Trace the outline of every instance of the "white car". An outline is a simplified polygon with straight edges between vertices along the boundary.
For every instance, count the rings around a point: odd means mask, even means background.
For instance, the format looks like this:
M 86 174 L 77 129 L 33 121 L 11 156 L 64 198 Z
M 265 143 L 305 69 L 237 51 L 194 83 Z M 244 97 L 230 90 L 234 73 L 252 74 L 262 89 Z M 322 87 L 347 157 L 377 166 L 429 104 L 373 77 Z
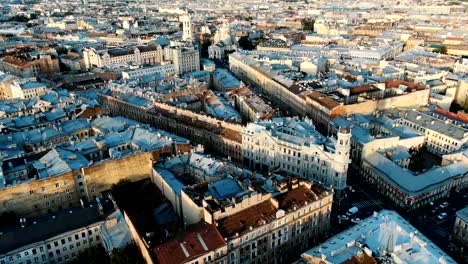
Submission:
M 445 208 L 449 205 L 448 202 L 445 202 L 441 204 L 440 207 L 441 208 Z
M 345 215 L 341 215 L 337 217 L 340 219 L 343 220 L 349 220 L 349 217 Z
M 354 218 L 350 221 L 354 223 L 358 223 L 362 220 L 359 218 Z
M 440 216 L 439 214 L 437 218 L 440 220 L 441 220 L 447 217 L 447 213 L 441 213 Z

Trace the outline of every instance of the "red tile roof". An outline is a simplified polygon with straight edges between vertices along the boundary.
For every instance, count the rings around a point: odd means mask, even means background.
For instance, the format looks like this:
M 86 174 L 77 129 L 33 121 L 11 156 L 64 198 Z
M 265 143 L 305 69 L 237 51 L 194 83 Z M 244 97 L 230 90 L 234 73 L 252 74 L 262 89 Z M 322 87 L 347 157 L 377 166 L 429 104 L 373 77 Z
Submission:
M 459 113 L 454 113 L 447 110 L 440 108 L 436 108 L 438 109 L 434 110 L 434 113 L 447 117 L 449 119 L 455 120 L 464 123 L 468 123 L 468 114 L 461 111 L 457 112 Z
M 239 234 L 247 230 L 251 227 L 255 228 L 264 224 L 263 221 L 267 223 L 274 219 L 276 213 L 278 209 L 273 204 L 270 200 L 268 200 L 247 208 L 239 212 L 224 218 L 218 221 L 218 227 L 220 231 L 223 236 L 228 237 L 232 237 L 237 233 Z
M 173 239 L 154 248 L 153 251 L 159 264 L 176 264 L 185 263 L 226 245 L 225 241 L 216 227 L 212 224 L 202 223 L 202 222 L 191 226 Z

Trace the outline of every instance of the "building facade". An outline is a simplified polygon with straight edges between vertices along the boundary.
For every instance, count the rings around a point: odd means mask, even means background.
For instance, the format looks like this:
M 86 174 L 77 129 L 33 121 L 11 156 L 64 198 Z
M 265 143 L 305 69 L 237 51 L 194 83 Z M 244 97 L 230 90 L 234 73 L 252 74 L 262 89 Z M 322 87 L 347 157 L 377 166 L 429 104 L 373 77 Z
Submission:
M 94 68 L 95 67 L 100 68 L 110 64 L 133 63 L 139 65 L 145 64 L 154 65 L 163 62 L 163 51 L 161 45 L 147 45 L 145 46 L 140 46 L 121 48 L 115 48 L 106 50 L 98 51 L 93 48 L 85 48 L 83 51 L 83 55 L 86 69 Z
M 274 118 L 271 122 L 249 123 L 242 132 L 242 154 L 244 163 L 257 170 L 267 171 L 280 170 L 299 177 L 303 177 L 320 183 L 326 186 L 332 186 L 339 191 L 346 187 L 346 182 L 348 166 L 350 162 L 349 155 L 350 157 L 351 135 L 349 129 L 343 128 L 339 130 L 336 142 L 327 143 L 327 139 L 320 134 L 315 128 L 310 120 L 286 119 Z
M 199 52 L 197 48 L 193 46 L 186 47 L 166 47 L 164 50 L 165 60 L 170 60 L 174 65 L 176 69 L 176 74 L 183 74 L 189 72 L 196 71 L 200 71 L 200 56 Z
M 468 206 L 463 209 L 459 210 L 456 214 L 456 218 L 451 239 L 455 246 L 455 248 L 458 253 L 465 261 L 468 260 Z

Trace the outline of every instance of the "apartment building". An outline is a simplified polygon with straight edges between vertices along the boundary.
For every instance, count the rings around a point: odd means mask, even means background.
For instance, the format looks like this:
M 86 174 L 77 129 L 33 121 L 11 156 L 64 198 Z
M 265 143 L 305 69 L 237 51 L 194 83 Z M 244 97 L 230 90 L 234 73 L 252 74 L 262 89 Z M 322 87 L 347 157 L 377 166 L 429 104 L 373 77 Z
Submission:
M 467 246 L 468 244 L 468 207 L 466 207 L 456 212 L 456 218 L 451 239 L 453 240 L 451 240 L 454 244 L 457 252 L 466 260 L 468 260 Z
M 158 160 L 162 157 L 186 152 L 192 147 L 189 141 L 163 131 L 150 130 L 136 127 L 136 123 L 130 127 L 129 120 L 121 120 L 109 118 L 101 118 L 92 123 L 94 139 L 90 140 L 86 138 L 80 141 L 73 141 L 70 146 L 55 147 L 37 160 L 31 160 L 20 157 L 2 157 L 8 160 L 0 177 L 0 200 L 4 201 L 0 209 L 0 213 L 11 211 L 28 217 L 53 212 L 80 205 L 80 201 L 90 201 L 100 196 L 102 192 L 109 190 L 113 184 L 122 179 L 134 181 L 148 178 L 151 174 L 151 160 Z M 50 146 L 56 146 L 51 141 Z
M 260 97 L 256 94 L 251 91 L 248 87 L 244 86 L 231 92 L 234 97 L 236 109 L 239 111 L 242 116 L 242 118 L 248 122 L 257 122 L 263 120 L 267 120 L 272 118 L 275 112 L 273 108 Z
M 364 181 L 373 187 L 375 191 L 381 194 L 396 206 L 409 211 L 417 209 L 428 205 L 432 202 L 448 197 L 453 190 L 461 190 L 468 187 L 468 156 L 462 155 L 455 160 L 451 160 L 448 164 L 434 167 L 419 173 L 409 170 L 400 165 L 403 160 L 398 158 L 398 155 L 393 155 L 384 150 L 380 151 L 370 151 L 363 156 L 360 172 Z M 407 150 L 405 155 L 409 156 Z
M 339 129 L 336 140 L 330 141 L 319 133 L 315 128 L 311 120 L 307 119 L 289 118 L 273 118 L 271 122 L 267 121 L 255 123 L 250 123 L 242 130 L 242 153 L 244 164 L 245 164 L 257 170 L 268 171 L 279 170 L 298 177 L 303 177 L 326 186 L 331 186 L 338 190 L 343 190 L 346 186 L 347 171 L 350 160 L 351 132 L 346 128 Z
M 108 212 L 104 213 L 95 203 L 95 207 L 79 208 L 74 208 L 61 213 L 61 214 L 50 216 L 48 219 L 36 220 L 40 222 L 26 222 L 25 227 L 13 232 L 6 232 L 0 238 L 0 264 L 57 264 L 70 262 L 87 249 L 93 246 L 101 244 L 102 239 L 100 229 L 106 218 Z
M 180 75 L 189 72 L 196 71 L 200 71 L 200 56 L 199 52 L 197 48 L 193 46 L 185 46 L 181 47 L 175 46 L 176 47 L 167 46 L 164 50 L 164 57 L 166 61 L 172 61 L 176 69 L 176 73 Z
M 155 75 L 160 75 L 164 77 L 165 77 L 176 74 L 176 69 L 174 64 L 163 64 L 158 66 L 152 67 L 144 67 L 136 69 L 122 71 L 122 78 L 125 79 L 133 79 L 140 78 L 144 76 Z
M 298 264 L 327 263 L 367 263 L 371 264 L 378 263 L 413 263 L 417 262 L 432 263 L 439 263 L 456 264 L 455 260 L 450 257 L 417 230 L 407 221 L 394 211 L 382 210 L 363 220 L 358 224 L 347 229 L 315 247 L 308 250 L 302 254 L 300 260 L 294 263 Z
M 100 68 L 112 64 L 132 63 L 135 64 L 140 65 L 144 64 L 153 65 L 163 62 L 163 48 L 159 45 L 147 45 L 145 46 L 140 46 L 119 48 L 115 48 L 104 50 L 97 50 L 93 48 L 85 48 L 83 51 L 83 55 L 86 69 L 95 68 L 95 67 Z
M 20 77 L 26 78 L 33 77 L 37 77 L 41 73 L 51 74 L 60 72 L 59 59 L 54 57 L 49 54 L 39 54 L 37 55 L 13 56 L 9 55 L 4 57 L 0 62 L 0 70 L 14 75 Z
M 420 133 L 424 134 L 425 138 L 425 144 L 429 152 L 439 155 L 447 154 L 462 149 L 468 141 L 468 129 L 455 125 L 431 115 L 414 110 L 389 110 L 383 113 L 393 119 L 394 126 L 403 126 Z
M 251 181 L 247 182 L 242 179 L 250 172 L 239 170 L 234 166 L 229 170 L 223 169 L 224 175 L 221 179 L 210 182 L 198 181 L 191 185 L 186 185 L 189 175 L 180 164 L 184 164 L 191 156 L 184 155 L 168 159 L 155 165 L 153 172 L 152 180 L 171 203 L 178 214 L 187 226 L 202 222 L 215 225 L 227 246 L 226 259 L 198 259 L 199 263 L 223 263 L 228 264 L 251 263 L 282 263 L 291 261 L 302 251 L 326 235 L 329 229 L 331 208 L 333 199 L 333 192 L 303 180 L 278 174 L 274 174 L 266 178 L 258 174 L 250 176 Z M 209 168 L 213 161 L 204 163 L 190 165 Z M 191 260 L 182 263 L 197 263 Z

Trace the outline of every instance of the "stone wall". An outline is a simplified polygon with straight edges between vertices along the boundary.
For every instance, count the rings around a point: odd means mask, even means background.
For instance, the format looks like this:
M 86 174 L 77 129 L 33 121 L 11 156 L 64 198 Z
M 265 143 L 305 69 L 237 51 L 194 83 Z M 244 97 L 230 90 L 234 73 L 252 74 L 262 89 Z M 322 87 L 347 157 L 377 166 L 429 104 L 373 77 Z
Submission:
M 80 197 L 78 189 L 75 183 L 73 172 L 69 172 L 57 176 L 53 176 L 45 179 L 32 180 L 3 188 L 0 188 L 0 214 L 11 210 L 20 216 L 31 216 L 45 214 L 64 209 L 71 206 L 78 206 Z

